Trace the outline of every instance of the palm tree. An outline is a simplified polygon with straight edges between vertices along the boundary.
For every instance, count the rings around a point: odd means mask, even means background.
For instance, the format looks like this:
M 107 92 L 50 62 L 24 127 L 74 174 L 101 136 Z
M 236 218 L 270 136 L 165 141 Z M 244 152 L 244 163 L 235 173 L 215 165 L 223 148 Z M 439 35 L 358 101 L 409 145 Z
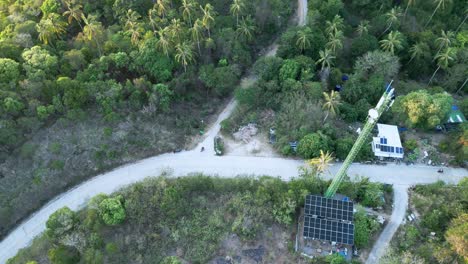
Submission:
M 148 15 L 149 23 L 153 30 L 154 33 L 156 30 L 157 24 L 158 26 L 157 19 L 157 9 L 155 9 L 154 7 L 148 10 Z
M 171 38 L 173 41 L 173 43 L 176 38 L 179 43 L 182 31 L 182 27 L 180 19 L 172 19 L 171 24 L 169 27 L 170 31 Z
M 323 69 L 325 68 L 329 68 L 331 67 L 333 63 L 332 62 L 335 58 L 335 56 L 333 56 L 331 51 L 327 49 L 319 51 L 319 57 L 321 57 L 317 60 L 316 64 L 321 64 L 321 71 L 325 70 Z
M 186 73 L 186 67 L 192 60 L 193 62 L 193 56 L 192 45 L 187 42 L 183 42 L 182 44 L 177 44 L 176 46 L 176 50 L 175 59 L 184 66 L 184 70 Z
M 36 29 L 39 34 L 38 37 L 43 43 L 47 45 L 48 44 L 54 39 L 55 39 L 59 38 L 62 34 L 66 32 L 66 24 L 61 18 L 58 14 L 52 13 L 45 18 L 42 18 L 38 24 L 36 25 Z
M 411 63 L 412 60 L 416 58 L 419 58 L 424 54 L 425 48 L 424 48 L 426 44 L 422 42 L 417 42 L 419 43 L 415 43 L 409 50 L 411 55 L 411 57 L 407 64 Z
M 182 15 L 184 19 L 187 19 L 188 17 L 190 28 L 192 25 L 191 19 L 191 15 L 194 11 L 195 7 L 193 0 L 182 0 L 182 4 L 180 8 L 182 11 Z
M 441 32 L 441 37 L 440 37 L 436 39 L 436 43 L 439 45 L 439 49 L 437 53 L 438 55 L 443 48 L 447 48 L 451 46 L 452 41 L 455 37 L 455 36 L 454 32 L 450 31 L 447 32 L 443 30 Z
M 253 34 L 256 28 L 255 27 L 253 24 L 252 20 L 249 18 L 245 19 L 242 19 L 241 23 L 238 26 L 236 31 L 237 35 L 244 38 L 245 40 L 250 41 L 252 40 Z
M 164 18 L 167 12 L 168 7 L 169 3 L 168 0 L 156 0 L 155 7 L 157 11 L 159 16 L 163 16 L 161 17 Z
M 326 33 L 329 35 L 336 33 L 337 31 L 341 31 L 343 28 L 343 22 L 344 20 L 339 15 L 335 15 L 335 16 L 332 21 L 327 21 L 326 24 Z
M 398 8 L 393 8 L 388 12 L 384 15 L 387 17 L 387 22 L 388 26 L 387 27 L 381 35 L 383 35 L 391 28 L 394 23 L 398 22 L 398 20 L 401 15 L 400 9 L 397 7 Z
M 125 24 L 125 28 L 127 31 L 131 36 L 131 41 L 133 45 L 137 45 L 140 37 L 141 29 L 140 25 L 139 25 L 138 21 L 141 17 L 137 12 L 132 10 L 133 9 L 129 9 L 127 12 L 127 20 Z
M 342 41 L 344 37 L 342 31 L 337 31 L 337 32 L 329 37 L 329 41 L 326 45 L 326 47 L 336 54 L 336 50 L 339 49 L 340 49 L 344 46 L 343 45 Z
M 394 51 L 402 48 L 402 36 L 400 32 L 398 31 L 391 31 L 387 36 L 387 38 L 380 41 L 381 45 L 381 48 L 385 51 L 389 52 L 392 54 L 394 54 L 396 52 Z
M 466 9 L 464 10 L 466 11 L 464 11 L 466 15 L 465 16 L 463 20 L 459 25 L 455 31 L 455 34 L 459 34 L 458 33 L 462 26 L 468 18 L 468 8 Z
M 322 173 L 327 170 L 330 164 L 333 159 L 332 155 L 328 152 L 328 151 L 324 153 L 323 150 L 320 150 L 320 156 L 310 160 L 309 163 L 311 166 L 315 168 L 318 172 Z
M 362 20 L 358 26 L 358 27 L 356 31 L 357 32 L 359 36 L 361 36 L 368 33 L 369 27 L 370 27 L 369 25 L 369 21 L 365 20 Z
M 206 4 L 204 8 L 200 6 L 201 9 L 203 13 L 202 22 L 203 27 L 206 29 L 207 29 L 210 40 L 211 38 L 210 29 L 212 25 L 213 22 L 214 24 L 214 16 L 216 16 L 216 12 L 212 9 L 214 9 L 212 5 L 210 4 Z
M 439 8 L 440 8 L 444 9 L 445 7 L 445 3 L 450 0 L 434 0 L 435 5 L 436 3 L 436 9 L 435 7 L 434 11 L 431 16 L 427 23 L 425 24 L 424 28 L 427 27 L 427 26 L 431 21 L 433 17 Z
M 101 22 L 97 21 L 96 17 L 92 15 L 88 15 L 88 17 L 86 17 L 83 13 L 82 18 L 83 22 L 84 21 L 85 25 L 83 29 L 83 33 L 86 38 L 90 41 L 94 39 L 97 45 L 99 54 L 101 57 L 101 50 L 99 41 L 97 37 L 98 33 L 102 31 L 102 26 Z
M 77 21 L 82 31 L 83 29 L 83 28 L 81 24 L 82 9 L 82 5 L 81 4 L 77 4 L 73 6 L 72 5 L 71 1 L 67 0 L 69 1 L 65 1 L 66 7 L 67 5 L 67 9 L 63 14 L 63 16 L 67 16 L 68 18 L 68 24 L 71 24 L 73 20 Z
M 407 5 L 405 9 L 404 15 L 406 18 L 407 12 L 409 7 L 414 5 L 416 4 L 416 0 L 407 0 Z
M 202 21 L 198 19 L 197 18 L 193 25 L 191 29 L 190 30 L 192 37 L 193 40 L 197 42 L 197 43 L 199 54 L 201 54 L 200 43 L 201 32 L 203 27 L 202 25 Z
M 236 24 L 238 27 L 239 23 L 239 14 L 243 11 L 245 7 L 245 2 L 244 4 L 243 0 L 233 0 L 233 2 L 230 7 L 230 12 L 231 14 L 236 16 Z
M 428 87 L 429 86 L 436 74 L 440 69 L 440 68 L 444 68 L 444 69 L 448 67 L 449 63 L 455 59 L 455 51 L 454 49 L 449 47 L 449 48 L 446 49 L 444 53 L 440 54 L 436 54 L 435 58 L 437 61 L 438 68 L 435 70 L 428 83 Z
M 169 28 L 167 27 L 164 28 L 157 31 L 158 39 L 156 43 L 156 47 L 160 50 L 167 56 L 169 57 L 170 43 L 168 36 Z
M 297 32 L 297 36 L 296 45 L 300 48 L 301 52 L 302 52 L 311 45 L 310 40 L 311 29 L 308 27 L 304 27 L 304 28 L 300 30 Z
M 323 95 L 325 99 L 325 103 L 323 105 L 323 109 L 326 109 L 327 113 L 325 117 L 323 122 L 325 122 L 331 112 L 332 116 L 336 116 L 336 115 L 338 111 L 338 107 L 341 103 L 340 101 L 340 97 L 339 93 L 335 92 L 336 91 L 331 91 L 330 95 L 324 92 Z

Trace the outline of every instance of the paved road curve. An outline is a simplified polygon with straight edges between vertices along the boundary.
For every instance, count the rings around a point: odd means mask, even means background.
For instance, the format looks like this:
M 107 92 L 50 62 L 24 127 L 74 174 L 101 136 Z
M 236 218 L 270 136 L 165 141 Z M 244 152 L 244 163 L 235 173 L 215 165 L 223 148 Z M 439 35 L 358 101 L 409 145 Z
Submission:
M 230 156 L 218 157 L 210 155 L 201 154 L 198 149 L 176 154 L 165 154 L 118 168 L 110 172 L 97 176 L 54 199 L 21 224 L 0 243 L 0 263 L 5 263 L 7 259 L 15 255 L 18 250 L 29 245 L 33 238 L 45 230 L 45 223 L 50 215 L 63 206 L 67 206 L 74 210 L 82 208 L 90 198 L 100 193 L 109 194 L 126 185 L 140 181 L 148 176 L 156 176 L 163 172 L 170 171 L 175 176 L 183 176 L 193 172 L 202 172 L 206 174 L 217 175 L 224 177 L 233 177 L 239 175 L 270 175 L 280 177 L 284 180 L 289 180 L 298 175 L 298 169 L 303 165 L 303 161 L 289 159 L 262 157 L 250 157 Z M 468 174 L 465 169 L 446 169 L 443 176 L 438 173 L 434 167 L 398 165 L 374 166 L 355 164 L 350 167 L 349 176 L 362 175 L 368 177 L 373 181 L 399 185 L 406 187 L 414 184 L 435 182 L 440 179 L 452 183 L 457 182 Z M 338 169 L 341 164 L 334 164 L 330 170 L 331 174 L 323 176 L 329 179 Z
M 33 238 L 45 230 L 45 223 L 51 214 L 62 207 L 67 206 L 74 210 L 82 209 L 90 198 L 100 193 L 110 194 L 129 184 L 137 182 L 147 177 L 156 176 L 164 172 L 171 171 L 173 176 L 184 176 L 190 173 L 197 172 L 225 177 L 234 177 L 238 175 L 266 175 L 277 176 L 284 180 L 289 180 L 298 175 L 298 170 L 304 163 L 299 160 L 263 157 L 241 157 L 235 156 L 215 157 L 213 149 L 213 139 L 220 129 L 220 122 L 230 115 L 237 102 L 231 101 L 207 133 L 205 139 L 194 150 L 175 154 L 165 154 L 120 167 L 110 172 L 99 175 L 60 195 L 43 207 L 13 230 L 0 244 L 0 263 L 5 263 L 7 259 L 14 256 L 20 249 L 29 245 Z M 435 167 L 398 165 L 378 166 L 370 166 L 355 164 L 349 168 L 349 175 L 353 177 L 360 175 L 368 177 L 373 181 L 387 183 L 396 185 L 395 199 L 402 207 L 396 207 L 391 219 L 395 219 L 396 226 L 394 231 L 385 229 L 383 233 L 384 239 L 380 238 L 378 244 L 387 245 L 399 224 L 397 220 L 401 218 L 401 208 L 407 208 L 407 197 L 406 190 L 409 185 L 431 183 L 440 179 L 450 183 L 455 183 L 468 174 L 467 170 L 446 168 L 444 175 L 437 174 Z M 299 25 L 305 25 L 307 10 L 307 0 L 299 0 Z M 330 173 L 323 176 L 329 178 L 336 173 L 341 164 L 335 164 L 330 169 Z M 382 246 L 380 251 L 373 252 L 377 260 L 383 251 Z M 205 147 L 206 151 L 200 152 L 201 146 Z

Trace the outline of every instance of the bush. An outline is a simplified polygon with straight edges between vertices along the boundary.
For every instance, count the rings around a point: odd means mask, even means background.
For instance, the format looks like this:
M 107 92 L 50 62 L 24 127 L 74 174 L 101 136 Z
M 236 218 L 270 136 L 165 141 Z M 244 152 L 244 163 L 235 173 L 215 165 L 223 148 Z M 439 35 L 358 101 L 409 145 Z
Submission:
M 403 144 L 405 151 L 406 152 L 413 152 L 417 147 L 418 149 L 418 142 L 414 139 L 408 139 L 410 140 L 406 140 Z
M 104 223 L 108 225 L 116 225 L 121 223 L 125 220 L 126 216 L 126 214 L 125 210 L 121 201 L 122 198 L 123 197 L 119 196 L 115 198 L 107 198 L 102 201 L 99 205 L 99 212 Z
M 309 159 L 320 156 L 320 150 L 324 151 L 333 152 L 333 148 L 332 143 L 333 145 L 331 138 L 325 135 L 320 132 L 314 133 L 307 135 L 299 141 L 297 151 L 299 155 L 306 159 Z
M 67 207 L 63 207 L 52 214 L 49 218 L 46 223 L 46 232 L 49 237 L 55 239 L 59 239 L 72 230 L 77 222 L 76 215 L 74 211 Z
M 56 248 L 54 248 L 50 249 L 48 253 L 48 257 L 51 263 L 54 264 L 74 264 L 78 263 L 80 259 L 80 255 L 77 249 L 73 247 L 70 247 L 61 245 Z
M 372 219 L 367 216 L 365 211 L 361 209 L 359 209 L 357 213 L 356 213 L 354 217 L 355 233 L 355 237 L 354 241 L 356 246 L 359 248 L 364 248 L 368 246 L 370 237 L 377 231 L 379 227 L 379 223 L 374 219 Z

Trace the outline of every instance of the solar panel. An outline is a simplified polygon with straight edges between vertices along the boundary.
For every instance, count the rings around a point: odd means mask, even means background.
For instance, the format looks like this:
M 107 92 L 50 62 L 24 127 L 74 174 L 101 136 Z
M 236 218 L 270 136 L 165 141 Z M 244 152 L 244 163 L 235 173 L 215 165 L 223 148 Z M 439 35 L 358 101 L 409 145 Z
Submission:
M 305 202 L 305 214 L 310 216 L 315 215 L 319 217 L 331 219 L 349 221 L 353 221 L 353 203 L 348 201 L 343 201 L 321 197 L 322 196 L 308 195 Z
M 346 223 L 324 219 L 315 218 L 309 215 L 305 215 L 304 222 L 304 227 L 303 236 L 307 238 L 323 240 L 334 242 L 342 244 L 354 245 L 354 225 Z

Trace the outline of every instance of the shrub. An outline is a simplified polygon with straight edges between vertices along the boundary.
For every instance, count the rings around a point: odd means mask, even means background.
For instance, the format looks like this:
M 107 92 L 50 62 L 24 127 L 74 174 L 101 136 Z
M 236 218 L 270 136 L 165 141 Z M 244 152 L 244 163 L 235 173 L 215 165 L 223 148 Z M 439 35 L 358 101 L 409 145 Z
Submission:
M 56 248 L 54 248 L 50 249 L 48 253 L 48 257 L 51 263 L 54 264 L 73 264 L 78 263 L 80 259 L 80 255 L 77 249 L 73 247 L 70 247 L 61 245 Z
M 406 152 L 413 152 L 418 146 L 418 142 L 414 139 L 408 139 L 410 140 L 406 140 L 403 144 L 405 151 Z
M 320 156 L 320 150 L 325 151 L 333 152 L 332 143 L 331 138 L 325 135 L 320 132 L 317 133 L 314 133 L 307 135 L 302 139 L 299 142 L 298 146 L 297 151 L 303 158 L 308 159 Z
M 119 196 L 115 198 L 107 198 L 102 201 L 99 205 L 99 212 L 104 223 L 108 225 L 116 225 L 121 223 L 125 220 L 126 216 L 126 213 L 123 205 L 121 201 L 122 198 L 123 197 Z
M 76 223 L 76 215 L 74 211 L 67 207 L 63 207 L 52 214 L 49 218 L 46 223 L 46 232 L 49 237 L 54 239 L 58 239 L 71 231 L 74 227 Z

